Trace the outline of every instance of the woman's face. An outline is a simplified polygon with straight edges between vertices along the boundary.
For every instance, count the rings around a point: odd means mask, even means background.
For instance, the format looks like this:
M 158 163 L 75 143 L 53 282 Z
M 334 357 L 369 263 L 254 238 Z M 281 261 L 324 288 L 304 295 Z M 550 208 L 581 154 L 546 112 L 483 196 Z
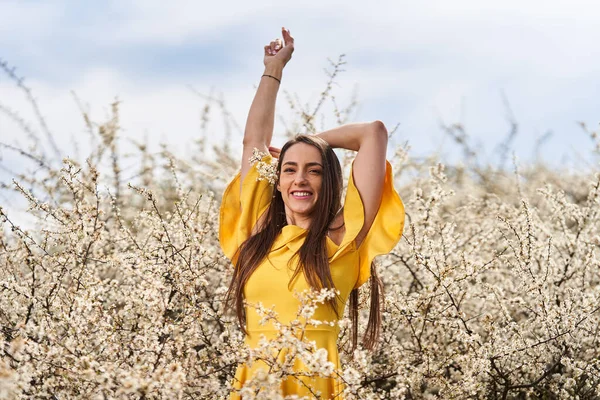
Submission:
M 309 219 L 316 204 L 321 189 L 323 178 L 323 169 L 321 155 L 318 149 L 313 146 L 303 143 L 296 143 L 287 149 L 282 161 L 280 159 L 281 169 L 279 181 L 277 188 L 281 193 L 286 210 L 286 215 L 291 218 L 294 223 L 304 220 Z

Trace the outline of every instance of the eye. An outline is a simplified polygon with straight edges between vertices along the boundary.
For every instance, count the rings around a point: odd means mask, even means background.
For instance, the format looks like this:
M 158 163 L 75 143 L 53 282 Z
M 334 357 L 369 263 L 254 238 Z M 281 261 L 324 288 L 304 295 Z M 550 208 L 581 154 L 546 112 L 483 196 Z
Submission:
M 316 175 L 320 175 L 321 174 L 321 170 L 310 170 L 311 173 Z
M 292 168 L 285 168 L 283 172 L 294 172 L 294 169 Z

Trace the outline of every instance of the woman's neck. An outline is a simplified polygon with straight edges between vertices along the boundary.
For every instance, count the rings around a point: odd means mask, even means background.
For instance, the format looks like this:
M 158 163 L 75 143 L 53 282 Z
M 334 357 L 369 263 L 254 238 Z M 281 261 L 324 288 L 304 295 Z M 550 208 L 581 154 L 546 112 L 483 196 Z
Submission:
M 286 221 L 288 225 L 295 225 L 306 230 L 310 228 L 311 221 L 310 217 L 299 216 L 289 212 L 286 212 Z

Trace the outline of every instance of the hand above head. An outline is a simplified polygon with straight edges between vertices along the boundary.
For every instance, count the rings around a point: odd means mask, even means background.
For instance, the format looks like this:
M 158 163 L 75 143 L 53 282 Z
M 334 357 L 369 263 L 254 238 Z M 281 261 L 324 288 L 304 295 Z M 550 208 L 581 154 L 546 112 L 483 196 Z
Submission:
M 279 159 L 281 151 L 281 149 L 276 147 L 270 146 L 268 148 L 269 152 L 273 158 L 278 159 Z
M 282 32 L 284 42 L 282 45 L 281 39 L 278 38 L 272 41 L 268 45 L 264 46 L 264 65 L 268 66 L 274 63 L 280 63 L 283 68 L 291 58 L 294 50 L 294 40 L 289 30 L 283 27 Z

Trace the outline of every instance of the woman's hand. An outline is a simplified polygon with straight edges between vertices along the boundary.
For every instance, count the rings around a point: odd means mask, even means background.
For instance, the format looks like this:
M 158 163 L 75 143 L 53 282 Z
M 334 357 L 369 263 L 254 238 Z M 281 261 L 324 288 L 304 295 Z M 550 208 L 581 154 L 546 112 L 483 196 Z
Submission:
M 282 27 L 282 34 L 284 42 L 283 45 L 279 37 L 264 47 L 264 63 L 265 67 L 278 62 L 283 68 L 291 58 L 294 50 L 294 40 L 288 29 Z
M 281 149 L 275 147 L 269 146 L 268 148 L 269 152 L 273 158 L 278 159 L 279 159 L 280 155 Z

